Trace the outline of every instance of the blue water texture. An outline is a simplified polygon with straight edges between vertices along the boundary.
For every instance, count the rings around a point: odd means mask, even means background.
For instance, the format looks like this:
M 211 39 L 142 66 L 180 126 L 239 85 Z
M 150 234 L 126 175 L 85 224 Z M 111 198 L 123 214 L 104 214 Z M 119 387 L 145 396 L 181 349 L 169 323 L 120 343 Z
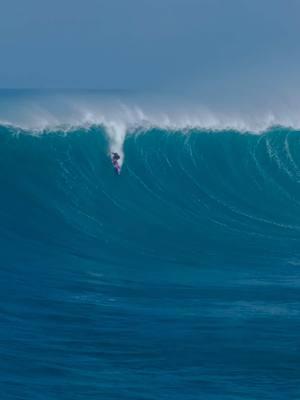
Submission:
M 0 246 L 1 250 L 0 287 L 0 398 L 6 400 L 217 400 L 300 399 L 300 132 L 291 128 L 274 127 L 261 134 L 233 131 L 191 129 L 183 132 L 154 127 L 126 134 L 123 148 L 125 157 L 120 177 L 115 174 L 109 157 L 110 145 L 105 126 L 75 127 L 67 132 L 58 128 L 37 134 L 3 123 L 0 128 Z

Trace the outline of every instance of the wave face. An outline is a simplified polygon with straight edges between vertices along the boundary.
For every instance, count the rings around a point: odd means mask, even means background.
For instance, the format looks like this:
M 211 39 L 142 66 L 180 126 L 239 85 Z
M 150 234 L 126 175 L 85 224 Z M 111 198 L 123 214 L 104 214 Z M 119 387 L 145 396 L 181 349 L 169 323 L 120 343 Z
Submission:
M 2 391 L 8 399 L 117 399 L 176 399 L 219 399 L 280 398 L 297 392 L 297 328 L 299 324 L 300 201 L 300 132 L 286 128 L 273 128 L 261 135 L 225 130 L 211 131 L 196 129 L 181 131 L 153 128 L 136 130 L 125 136 L 123 145 L 124 159 L 121 176 L 115 175 L 108 155 L 113 141 L 103 126 L 50 130 L 38 135 L 4 124 L 0 128 L 0 215 L 1 276 L 1 290 L 4 297 L 1 308 L 1 357 Z
M 300 235 L 300 192 L 299 181 L 300 151 L 299 132 L 282 129 L 274 129 L 262 136 L 227 131 L 223 132 L 191 131 L 187 133 L 154 130 L 128 135 L 124 143 L 125 161 L 120 179 L 115 176 L 109 157 L 109 139 L 102 127 L 95 127 L 85 130 L 75 130 L 67 134 L 57 131 L 38 136 L 19 133 L 11 128 L 2 127 L 0 136 L 2 165 L 1 180 L 2 193 L 1 204 L 4 234 L 14 235 L 37 243 L 58 246 L 64 242 L 67 251 L 74 252 L 81 246 L 83 254 L 95 257 L 114 254 L 117 260 L 127 256 L 135 258 L 158 257 L 165 261 L 179 260 L 197 265 L 213 258 L 219 259 L 221 249 L 222 258 L 244 260 L 246 251 L 248 261 L 281 259 L 286 261 L 298 251 Z

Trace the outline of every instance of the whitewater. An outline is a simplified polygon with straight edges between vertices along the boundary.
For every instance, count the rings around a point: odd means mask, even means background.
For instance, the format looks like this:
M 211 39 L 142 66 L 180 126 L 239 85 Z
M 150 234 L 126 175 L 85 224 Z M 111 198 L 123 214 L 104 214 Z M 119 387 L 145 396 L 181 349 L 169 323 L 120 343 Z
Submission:
M 3 299 L 0 309 L 1 391 L 7 399 L 176 399 L 282 399 L 299 397 L 299 358 L 300 296 L 300 126 L 297 113 L 270 109 L 250 112 L 215 109 L 189 100 L 182 105 L 178 99 L 130 94 L 87 92 L 0 91 L 0 204 L 1 292 Z M 109 155 L 112 150 L 122 155 L 122 171 L 120 177 L 114 173 Z

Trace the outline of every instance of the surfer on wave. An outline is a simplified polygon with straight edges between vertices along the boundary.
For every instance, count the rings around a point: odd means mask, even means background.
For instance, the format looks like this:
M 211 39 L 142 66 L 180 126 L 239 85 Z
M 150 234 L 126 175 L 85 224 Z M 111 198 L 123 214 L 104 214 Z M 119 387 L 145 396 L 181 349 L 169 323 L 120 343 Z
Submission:
M 116 172 L 118 173 L 116 174 L 120 174 L 121 170 L 120 163 L 119 165 L 120 155 L 116 152 L 112 152 L 111 155 L 112 163 Z

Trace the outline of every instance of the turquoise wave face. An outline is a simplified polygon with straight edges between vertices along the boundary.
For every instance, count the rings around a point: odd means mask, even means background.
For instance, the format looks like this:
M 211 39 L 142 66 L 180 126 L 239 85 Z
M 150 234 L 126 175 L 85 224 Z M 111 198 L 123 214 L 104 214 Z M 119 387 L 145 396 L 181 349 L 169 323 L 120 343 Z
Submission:
M 62 131 L 49 131 L 36 135 L 3 125 L 0 130 L 0 221 L 1 273 L 0 288 L 3 298 L 0 310 L 1 390 L 6 399 L 81 400 L 104 399 L 246 399 L 295 397 L 299 391 L 299 362 L 297 354 L 299 317 L 300 171 L 300 132 L 282 128 L 273 129 L 261 135 L 231 131 L 208 131 L 192 130 L 185 132 L 153 129 L 128 134 L 123 144 L 124 156 L 121 175 L 116 175 L 109 156 L 111 143 L 105 129 L 98 126 Z
M 2 126 L 1 141 L 1 206 L 3 218 L 2 228 L 7 235 L 15 235 L 49 246 L 66 246 L 66 251 L 75 251 L 81 243 L 85 243 L 83 253 L 96 258 L 100 255 L 114 258 L 131 257 L 158 257 L 164 260 L 179 260 L 197 265 L 215 258 L 244 259 L 246 251 L 248 261 L 281 259 L 286 260 L 298 253 L 300 234 L 299 194 L 299 132 L 283 129 L 275 129 L 263 135 L 241 134 L 237 132 L 212 132 L 191 131 L 187 133 L 154 130 L 127 135 L 124 145 L 125 158 L 120 178 L 114 174 L 109 155 L 109 143 L 104 130 L 98 127 L 66 133 L 55 132 L 34 136 L 22 133 L 17 135 Z

